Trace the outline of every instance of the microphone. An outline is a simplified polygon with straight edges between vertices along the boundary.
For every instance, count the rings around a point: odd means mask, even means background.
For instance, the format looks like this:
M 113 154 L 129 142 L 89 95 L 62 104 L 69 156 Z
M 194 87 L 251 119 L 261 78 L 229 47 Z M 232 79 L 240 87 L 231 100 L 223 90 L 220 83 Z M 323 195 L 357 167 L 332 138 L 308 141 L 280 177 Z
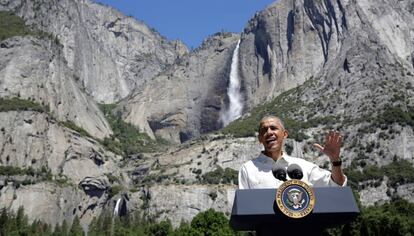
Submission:
M 300 166 L 296 164 L 292 164 L 288 166 L 287 172 L 288 176 L 292 179 L 297 179 L 299 180 L 303 178 L 303 172 Z
M 287 180 L 286 177 L 286 172 L 284 168 L 277 166 L 273 166 L 272 171 L 273 174 L 275 178 L 282 181 L 286 181 Z

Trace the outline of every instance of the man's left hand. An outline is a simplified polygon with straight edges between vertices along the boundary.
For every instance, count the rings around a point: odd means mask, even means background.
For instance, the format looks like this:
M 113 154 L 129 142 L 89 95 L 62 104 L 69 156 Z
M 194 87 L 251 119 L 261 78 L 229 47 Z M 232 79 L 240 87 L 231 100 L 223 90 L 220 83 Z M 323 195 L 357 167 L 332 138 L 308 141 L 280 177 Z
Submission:
M 340 160 L 340 150 L 342 139 L 342 137 L 339 132 L 332 130 L 327 133 L 327 134 L 325 138 L 325 142 L 324 146 L 319 145 L 321 144 L 315 143 L 314 145 L 315 147 L 325 154 L 330 158 L 331 162 Z

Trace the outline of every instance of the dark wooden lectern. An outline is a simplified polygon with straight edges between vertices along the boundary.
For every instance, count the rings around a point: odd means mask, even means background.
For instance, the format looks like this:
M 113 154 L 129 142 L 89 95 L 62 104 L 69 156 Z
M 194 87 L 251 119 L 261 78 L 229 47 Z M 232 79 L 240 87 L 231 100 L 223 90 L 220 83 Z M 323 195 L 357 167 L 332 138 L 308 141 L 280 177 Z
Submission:
M 260 235 L 279 235 L 288 234 L 309 236 L 310 235 L 320 235 L 323 229 L 350 222 L 360 213 L 351 190 L 349 187 L 321 187 L 319 188 L 313 188 L 315 199 L 315 205 L 313 210 L 310 214 L 303 218 L 297 219 L 289 218 L 280 212 L 275 202 L 276 189 L 256 189 L 236 190 L 230 222 L 233 229 L 239 231 L 255 231 Z

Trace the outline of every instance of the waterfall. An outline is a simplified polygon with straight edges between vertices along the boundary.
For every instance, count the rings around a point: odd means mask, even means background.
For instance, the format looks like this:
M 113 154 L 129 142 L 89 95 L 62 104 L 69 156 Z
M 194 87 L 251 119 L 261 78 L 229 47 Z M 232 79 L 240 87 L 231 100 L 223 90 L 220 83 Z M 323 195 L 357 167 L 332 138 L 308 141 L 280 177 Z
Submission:
M 122 197 L 118 199 L 115 206 L 113 215 L 116 216 L 120 215 L 119 214 L 119 211 L 122 198 Z
M 232 121 L 240 117 L 242 112 L 243 107 L 242 98 L 240 92 L 240 82 L 238 72 L 238 60 L 240 40 L 239 40 L 235 49 L 233 53 L 231 66 L 230 79 L 229 86 L 227 90 L 227 94 L 229 98 L 229 103 L 228 110 L 221 113 L 220 115 L 220 119 L 224 126 L 228 125 Z

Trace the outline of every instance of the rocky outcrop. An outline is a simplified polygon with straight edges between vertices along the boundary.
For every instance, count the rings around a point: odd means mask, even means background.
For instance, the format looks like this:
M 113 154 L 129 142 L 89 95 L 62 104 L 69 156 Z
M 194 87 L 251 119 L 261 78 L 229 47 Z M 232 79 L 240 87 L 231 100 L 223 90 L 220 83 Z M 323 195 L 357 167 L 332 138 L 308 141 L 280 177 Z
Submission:
M 116 171 L 116 166 L 115 161 L 119 161 L 119 157 L 110 152 L 104 150 L 103 148 L 97 141 L 87 137 L 83 137 L 77 132 L 60 125 L 58 122 L 45 113 L 27 111 L 25 112 L 11 111 L 9 112 L 1 112 L 0 121 L 2 128 L 0 135 L 1 152 L 0 157 L 1 163 L 6 166 L 31 167 L 35 169 L 39 169 L 43 166 L 47 166 L 53 174 L 64 174 L 77 183 L 86 176 L 94 176 L 101 175 L 106 172 L 111 172 Z M 90 159 L 91 154 L 97 154 L 105 157 L 105 164 L 97 165 L 94 160 Z
M 113 133 L 102 113 L 92 98 L 85 94 L 82 88 L 77 82 L 78 77 L 67 66 L 61 55 L 62 47 L 46 37 L 42 38 L 26 37 L 14 37 L 3 41 L 0 50 L 0 97 L 5 98 L 20 97 L 18 98 L 34 101 L 48 109 L 55 118 L 61 121 L 70 121 L 87 131 L 91 135 L 98 138 L 104 138 Z
M 132 96 L 120 103 L 119 109 L 123 114 L 124 120 L 137 126 L 152 137 L 158 136 L 176 143 L 180 143 L 210 131 L 219 129 L 221 125 L 219 119 L 220 110 L 226 102 L 226 90 L 230 71 L 231 57 L 238 39 L 238 35 L 227 33 L 218 33 L 203 42 L 202 46 L 186 57 L 184 57 L 174 66 L 148 82 L 134 92 Z
M 384 203 L 389 201 L 391 197 L 387 193 L 388 187 L 387 189 L 386 181 L 382 181 L 380 185 L 377 187 L 369 187 L 359 192 L 361 204 L 365 206 L 371 206 L 375 204 L 384 204 Z
M 398 197 L 406 200 L 410 202 L 414 202 L 414 196 L 413 192 L 414 188 L 414 184 L 406 184 L 400 185 L 394 188 L 387 185 L 387 177 L 386 180 L 381 182 L 378 186 L 370 186 L 360 191 L 359 192 L 361 204 L 365 206 L 371 206 L 385 203 L 390 201 L 392 196 Z
M 411 183 L 411 184 L 402 185 L 397 187 L 396 192 L 396 193 L 399 197 L 403 198 L 408 201 L 414 203 L 414 184 Z
M 19 207 L 23 207 L 26 215 L 28 215 L 29 221 L 40 220 L 53 225 L 60 224 L 65 220 L 69 223 L 71 223 L 73 219 L 79 212 L 82 207 L 85 195 L 75 187 L 68 186 L 66 187 L 59 187 L 51 183 L 38 183 L 38 184 L 23 186 L 16 188 L 10 184 L 0 190 L 0 199 L 1 207 L 17 212 Z
M 8 176 L 0 181 L 0 207 L 15 211 L 22 205 L 30 220 L 39 219 L 50 224 L 61 224 L 63 220 L 70 222 L 77 215 L 83 224 L 88 224 L 93 217 L 97 216 L 106 205 L 108 200 L 108 192 L 112 186 L 108 181 L 108 175 L 128 184 L 128 176 L 120 177 L 122 174 L 120 168 L 116 165 L 121 161 L 119 157 L 108 151 L 95 140 L 91 138 L 83 136 L 77 132 L 65 127 L 45 113 L 29 111 L 11 111 L 0 113 L 0 122 L 2 126 L 0 136 L 1 151 L 0 156 L 0 164 L 6 168 L 18 168 L 22 170 L 20 174 Z M 44 177 L 39 178 L 34 173 L 38 173 Z M 78 184 L 82 189 L 76 188 Z
M 336 55 L 341 48 L 347 29 L 347 21 L 346 14 L 341 1 L 296 1 L 292 0 L 274 3 L 250 20 L 242 35 L 242 40 L 240 46 L 241 75 L 244 82 L 248 106 L 254 106 L 259 103 L 270 99 L 281 92 L 301 84 L 324 68 L 325 63 Z
M 44 113 L 32 112 L 21 112 L 12 111 L 8 112 L 2 112 L 1 120 L 2 130 L 0 137 L 2 147 L 1 158 L 2 164 L 23 167 L 31 166 L 35 168 L 45 165 L 49 166 L 54 174 L 59 173 L 65 165 L 69 164 L 74 160 L 84 159 L 100 169 L 113 168 L 115 160 L 119 158 L 112 153 L 104 150 L 96 141 L 87 137 L 83 137 L 77 132 L 62 126 L 57 122 Z M 95 161 L 90 159 L 91 153 L 96 155 L 97 151 L 102 156 L 104 156 L 106 161 L 98 166 Z M 86 169 L 83 175 L 89 172 Z
M 149 28 L 144 24 L 113 9 L 90 1 L 54 0 L 55 1 L 41 0 L 32 1 L 9 0 L 0 2 L 0 10 L 12 10 L 26 20 L 27 24 L 36 26 L 41 30 L 52 34 L 63 46 L 63 55 L 70 69 L 72 69 L 89 94 L 99 102 L 112 103 L 126 97 L 134 88 L 139 87 L 146 81 L 153 77 L 170 65 L 178 58 L 187 53 L 186 47 L 178 41 L 170 42 Z
M 394 55 L 398 56 L 403 61 L 410 62 L 412 53 L 414 50 L 414 45 L 411 33 L 414 29 L 412 25 L 408 23 L 414 21 L 414 3 L 409 1 L 383 1 L 368 1 L 358 2 L 357 4 L 360 10 L 361 18 L 364 17 L 363 22 L 372 26 L 381 43 L 386 46 L 389 51 Z
M 174 226 L 178 227 L 182 221 L 190 222 L 193 217 L 199 213 L 207 210 L 211 208 L 217 211 L 224 212 L 226 216 L 230 216 L 231 211 L 234 198 L 235 190 L 234 186 L 219 186 L 215 187 L 211 186 L 203 186 L 191 185 L 187 186 L 177 185 L 171 185 L 167 186 L 154 186 L 148 189 L 151 197 L 148 212 L 147 214 L 156 215 L 158 219 L 162 219 L 169 218 Z
M 186 183 L 198 183 L 201 175 L 215 170 L 219 167 L 223 169 L 228 168 L 238 170 L 243 163 L 257 156 L 261 152 L 262 148 L 256 138 L 239 138 L 241 139 L 212 137 L 208 136 L 203 140 L 187 143 L 179 148 L 173 149 L 166 153 L 156 155 L 147 157 L 150 161 L 155 163 L 149 171 L 147 171 L 147 175 L 153 175 L 157 176 L 164 175 L 170 180 L 184 181 Z
M 86 194 L 87 193 L 89 195 L 102 195 L 108 188 L 108 184 L 106 180 L 104 179 L 98 179 L 89 177 L 85 177 L 81 182 L 80 180 L 79 186 L 82 187 Z
M 287 1 L 280 1 L 271 5 L 266 9 L 257 14 L 250 20 L 241 37 L 240 52 L 241 75 L 243 79 L 247 107 L 251 107 L 271 99 L 282 92 L 301 84 L 313 77 L 320 77 L 321 72 L 325 74 L 329 71 L 338 73 L 343 65 L 345 70 L 352 71 L 346 64 L 351 60 L 363 60 L 373 54 L 369 49 L 383 48 L 388 57 L 393 58 L 393 63 L 407 63 L 410 59 L 409 55 L 413 50 L 413 44 L 408 33 L 413 31 L 413 27 L 405 22 L 411 22 L 414 17 L 408 3 L 401 1 L 386 2 L 368 1 L 361 2 L 347 1 L 302 1 L 291 0 Z M 358 53 L 354 54 L 348 51 L 359 47 Z
M 7 185 L 0 189 L 0 199 L 1 207 L 16 212 L 20 207 L 24 207 L 24 212 L 28 215 L 29 221 L 39 220 L 54 225 L 61 224 L 65 220 L 69 225 L 76 216 L 80 219 L 83 225 L 88 225 L 94 217 L 100 214 L 103 208 L 107 204 L 108 198 L 108 194 L 104 191 L 102 195 L 95 195 L 91 196 L 89 191 L 84 192 L 77 187 L 69 184 L 65 185 L 59 185 L 55 183 L 47 182 L 36 183 L 38 184 L 27 185 L 23 185 L 17 188 L 11 184 Z

